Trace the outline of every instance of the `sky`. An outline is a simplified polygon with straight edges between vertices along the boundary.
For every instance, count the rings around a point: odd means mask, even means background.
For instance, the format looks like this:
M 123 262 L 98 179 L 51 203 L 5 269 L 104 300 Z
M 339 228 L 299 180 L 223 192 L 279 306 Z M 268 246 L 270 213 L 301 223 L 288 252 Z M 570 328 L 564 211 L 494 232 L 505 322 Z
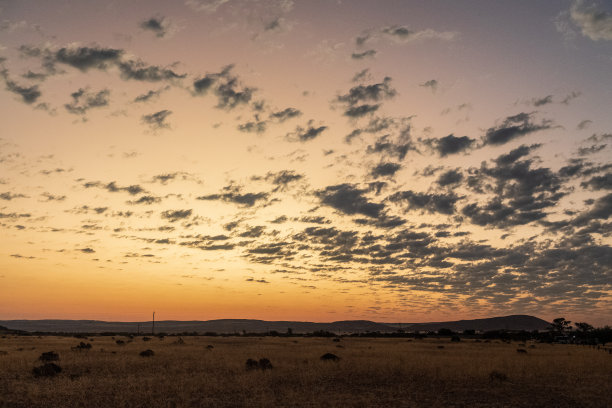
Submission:
M 94 319 L 132 321 L 149 319 L 153 310 L 159 320 L 203 320 L 223 318 L 324 321 L 363 319 L 384 322 L 423 322 L 528 314 L 551 320 L 557 317 L 599 325 L 612 324 L 612 4 L 606 1 L 576 0 L 491 2 L 487 0 L 378 1 L 220 0 L 152 1 L 0 0 L 0 319 Z

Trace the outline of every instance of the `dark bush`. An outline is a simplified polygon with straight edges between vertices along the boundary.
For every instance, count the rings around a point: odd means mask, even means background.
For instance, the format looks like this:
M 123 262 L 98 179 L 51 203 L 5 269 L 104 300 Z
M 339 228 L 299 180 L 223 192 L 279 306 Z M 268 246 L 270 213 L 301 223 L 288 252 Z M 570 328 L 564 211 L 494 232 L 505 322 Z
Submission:
M 121 340 L 116 340 L 116 344 L 122 346 L 120 345 L 125 345 L 125 341 Z
M 153 350 L 147 349 L 147 350 L 140 352 L 140 356 L 145 357 L 155 356 L 153 355 L 155 354 Z
M 259 369 L 259 362 L 255 360 L 248 358 L 245 364 L 245 366 L 247 371 L 258 369 Z
M 326 353 L 319 358 L 323 361 L 332 361 L 336 362 L 340 361 L 340 357 L 337 356 L 331 353 Z
M 517 353 L 527 354 L 527 350 L 519 348 L 515 351 L 517 351 Z
M 37 367 L 33 368 L 32 372 L 35 377 L 53 377 L 58 374 L 62 371 L 61 367 L 53 363 L 45 363 L 44 365 Z
M 460 342 L 461 340 L 459 336 L 457 335 L 453 335 L 451 338 L 451 342 Z
M 44 362 L 57 361 L 59 360 L 59 355 L 53 351 L 48 351 L 50 352 L 43 352 L 39 358 L 38 357 L 39 360 Z
M 263 358 L 259 360 L 259 368 L 264 371 L 268 369 L 272 369 L 273 367 L 273 366 L 270 360 L 266 358 Z
M 491 381 L 495 381 L 500 382 L 507 381 L 507 375 L 504 373 L 494 370 L 489 374 L 489 378 Z

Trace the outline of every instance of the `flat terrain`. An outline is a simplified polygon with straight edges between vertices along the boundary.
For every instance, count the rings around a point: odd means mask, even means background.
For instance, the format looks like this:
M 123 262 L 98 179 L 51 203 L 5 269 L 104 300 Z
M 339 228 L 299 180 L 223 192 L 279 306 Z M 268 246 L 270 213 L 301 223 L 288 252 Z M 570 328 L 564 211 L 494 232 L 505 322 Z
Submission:
M 612 354 L 586 346 L 466 340 L 452 342 L 448 339 L 383 339 L 343 338 L 339 341 L 327 338 L 185 337 L 180 342 L 178 337 L 154 338 L 146 342 L 140 337 L 93 337 L 85 339 L 70 337 L 23 337 L 8 335 L 0 339 L 0 407 L 237 407 L 241 406 L 352 407 L 404 406 L 409 407 L 612 407 Z M 55 351 L 60 357 L 55 363 L 63 369 L 54 377 L 34 377 L 32 369 L 43 364 L 39 359 L 41 352 Z M 268 358 L 274 367 L 268 370 L 247 370 L 244 363 L 249 359 Z M 323 361 L 319 358 L 327 352 L 340 356 L 340 361 Z M 71 350 L 82 341 L 93 346 L 87 350 Z M 153 356 L 141 357 L 140 352 L 149 349 L 155 351 Z M 115 340 L 123 340 L 126 344 L 118 345 Z

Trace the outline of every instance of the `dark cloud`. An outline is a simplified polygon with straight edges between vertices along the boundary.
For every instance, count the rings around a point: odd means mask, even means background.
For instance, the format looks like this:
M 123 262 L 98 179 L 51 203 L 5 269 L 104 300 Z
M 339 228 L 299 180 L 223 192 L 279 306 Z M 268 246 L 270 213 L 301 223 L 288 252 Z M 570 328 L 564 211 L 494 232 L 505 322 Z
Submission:
M 169 128 L 171 126 L 165 121 L 173 112 L 169 110 L 162 110 L 151 114 L 141 116 L 141 122 L 149 126 L 153 130 L 157 130 Z
M 22 86 L 13 81 L 9 79 L 5 75 L 5 80 L 6 90 L 15 94 L 21 97 L 22 101 L 27 104 L 33 104 L 39 99 L 42 94 L 39 89 L 38 85 L 34 85 L 27 87 Z
M 384 209 L 384 204 L 370 202 L 365 196 L 366 190 L 357 188 L 354 184 L 340 184 L 339 185 L 329 186 L 322 190 L 316 191 L 315 194 L 320 199 L 322 204 L 327 205 L 341 212 L 349 215 L 360 214 L 375 218 L 379 217 Z
M 52 63 L 56 62 L 68 65 L 85 72 L 93 68 L 101 70 L 105 70 L 110 66 L 119 62 L 123 54 L 123 50 L 118 49 L 95 47 L 64 47 L 49 55 L 47 51 L 42 51 Z
M 438 81 L 434 79 L 432 79 L 420 84 L 419 86 L 427 88 L 430 88 L 434 93 L 437 89 L 438 85 Z
M 609 172 L 601 176 L 594 176 L 589 180 L 581 183 L 581 186 L 585 188 L 590 188 L 594 190 L 608 190 L 612 189 L 612 172 Z
M 303 175 L 290 170 L 284 170 L 277 172 L 268 172 L 265 177 L 265 180 L 270 182 L 277 187 L 272 191 L 286 191 L 292 183 L 304 179 Z
M 583 120 L 577 125 L 577 129 L 579 130 L 583 130 L 586 129 L 593 123 L 592 120 L 588 120 Z
M 384 27 L 380 31 L 384 34 L 399 42 L 406 43 L 408 42 L 419 41 L 430 39 L 435 39 L 449 41 L 456 37 L 457 33 L 453 32 L 439 32 L 432 29 L 428 29 L 416 31 L 404 26 L 393 25 L 393 26 Z
M 147 92 L 143 94 L 137 96 L 134 100 L 135 103 L 149 102 L 150 101 L 159 98 L 160 94 L 169 89 L 169 86 L 166 86 L 166 87 L 155 90 L 150 90 Z
M 302 115 L 301 111 L 297 109 L 289 107 L 283 110 L 275 112 L 273 112 L 268 116 L 272 119 L 278 120 L 281 123 L 292 118 L 294 118 Z
M 47 192 L 45 192 L 40 195 L 45 198 L 46 198 L 46 201 L 63 201 L 67 198 L 66 197 L 65 195 L 54 195 Z
M 69 113 L 79 115 L 85 115 L 90 109 L 108 106 L 109 102 L 110 91 L 108 89 L 104 89 L 97 92 L 91 92 L 87 89 L 79 88 L 79 90 L 71 94 L 72 102 L 64 105 L 65 108 Z
M 452 134 L 438 139 L 428 139 L 424 140 L 424 143 L 430 146 L 442 157 L 449 156 L 447 155 L 455 154 L 469 150 L 475 144 L 475 139 L 470 138 L 466 136 L 457 137 Z
M 117 186 L 115 181 L 105 184 L 98 181 L 93 182 L 87 182 L 83 184 L 83 187 L 88 188 L 96 187 L 105 189 L 110 192 L 126 192 L 131 195 L 135 195 L 147 192 L 139 185 L 132 185 L 124 187 Z
M 82 248 L 78 250 L 80 251 L 87 254 L 95 253 L 96 251 L 93 249 L 89 247 L 85 247 L 87 248 Z
M 266 131 L 267 127 L 267 122 L 263 121 L 250 121 L 245 123 L 237 125 L 237 129 L 240 131 L 248 133 L 263 133 Z
M 161 218 L 164 219 L 168 220 L 170 222 L 175 222 L 182 219 L 186 219 L 192 216 L 192 209 L 187 209 L 185 210 L 167 210 L 162 212 L 161 214 Z
M 289 133 L 284 137 L 289 141 L 295 141 L 304 142 L 309 141 L 316 138 L 328 128 L 327 126 L 314 126 L 314 121 L 310 120 L 306 126 L 307 127 L 297 126 L 294 132 Z
M 400 203 L 404 202 L 408 203 L 408 209 L 421 209 L 431 213 L 439 213 L 451 215 L 455 212 L 455 203 L 462 198 L 452 193 L 439 194 L 431 193 L 433 194 L 415 192 L 410 190 L 396 192 L 387 198 L 392 202 L 396 202 Z
M 158 16 L 156 17 L 152 17 L 148 19 L 141 22 L 139 26 L 143 29 L 150 31 L 155 34 L 156 37 L 160 38 L 164 37 L 170 33 L 171 25 L 170 21 L 164 17 Z
M 356 106 L 347 108 L 344 113 L 344 115 L 353 118 L 357 118 L 365 116 L 371 114 L 375 112 L 380 108 L 380 104 L 363 104 Z
M 438 178 L 436 182 L 441 186 L 446 186 L 455 185 L 459 183 L 463 180 L 463 176 L 462 172 L 458 169 L 451 169 L 441 174 Z
M 337 96 L 337 101 L 346 104 L 350 107 L 353 107 L 364 102 L 378 102 L 383 100 L 392 98 L 397 94 L 396 90 L 392 88 L 390 84 L 392 79 L 389 77 L 384 77 L 383 82 L 367 85 L 359 85 L 351 88 L 347 94 Z
M 530 154 L 534 150 L 542 146 L 540 144 L 533 144 L 529 146 L 526 145 L 522 145 L 506 154 L 503 154 L 494 160 L 498 165 L 503 166 L 509 165 L 515 162 L 519 159 Z
M 11 219 L 26 218 L 30 218 L 32 214 L 28 213 L 4 213 L 0 212 L 0 219 Z
M 136 200 L 127 202 L 130 204 L 138 205 L 139 204 L 143 204 L 148 205 L 161 202 L 161 198 L 149 195 L 146 195 L 142 196 Z
M 184 74 L 178 74 L 170 68 L 166 68 L 154 65 L 148 65 L 144 62 L 139 60 L 130 60 L 119 62 L 117 65 L 120 71 L 122 79 L 127 80 L 132 80 L 150 82 L 156 82 L 181 79 L 187 76 Z
M 23 194 L 14 194 L 10 192 L 2 192 L 4 193 L 0 193 L 0 200 L 10 201 L 11 200 L 18 198 L 27 198 L 29 197 Z
M 513 226 L 527 224 L 533 221 L 544 219 L 547 215 L 545 209 L 555 207 L 561 198 L 567 194 L 567 189 L 563 188 L 563 180 L 560 175 L 553 172 L 548 168 L 533 166 L 533 159 L 518 160 L 538 145 L 528 147 L 522 146 L 493 160 L 494 166 L 490 167 L 486 163 L 482 164 L 480 169 L 470 169 L 470 174 L 467 179 L 468 188 L 480 193 L 489 192 L 495 195 L 488 202 L 467 204 L 462 210 L 463 215 L 469 218 L 473 223 L 483 226 L 494 226 L 503 228 Z
M 250 277 L 246 278 L 245 281 L 249 282 L 262 283 L 266 284 L 271 283 L 262 278 L 261 279 L 257 279 Z
M 361 52 L 355 52 L 351 54 L 351 58 L 353 59 L 360 60 L 373 57 L 376 55 L 377 51 L 373 49 L 372 49 Z
M 208 201 L 216 200 L 229 202 L 247 207 L 252 207 L 259 201 L 264 201 L 268 199 L 269 193 L 262 192 L 258 193 L 241 193 L 239 188 L 232 186 L 224 187 L 224 193 L 218 194 L 213 194 L 204 196 L 200 196 L 195 199 L 200 200 L 210 200 Z
M 380 163 L 373 168 L 370 173 L 374 178 L 390 176 L 394 176 L 396 172 L 401 169 L 401 165 L 396 163 L 388 162 L 383 162 L 385 163 Z
M 544 105 L 553 103 L 553 96 L 551 95 L 547 95 L 547 96 L 540 98 L 534 98 L 531 100 L 531 104 L 536 107 L 542 106 Z
M 221 70 L 221 72 L 208 74 L 198 79 L 193 82 L 193 95 L 203 95 L 212 89 L 217 98 L 217 108 L 230 110 L 240 105 L 248 104 L 251 100 L 256 88 L 247 87 L 242 85 L 237 76 L 232 74 L 233 65 L 228 65 Z
M 533 117 L 534 113 L 521 113 L 505 118 L 500 125 L 488 129 L 485 134 L 484 140 L 485 144 L 497 145 L 501 145 L 519 137 L 521 137 L 531 133 L 552 128 L 553 126 L 551 120 L 544 120 L 539 124 L 533 123 Z

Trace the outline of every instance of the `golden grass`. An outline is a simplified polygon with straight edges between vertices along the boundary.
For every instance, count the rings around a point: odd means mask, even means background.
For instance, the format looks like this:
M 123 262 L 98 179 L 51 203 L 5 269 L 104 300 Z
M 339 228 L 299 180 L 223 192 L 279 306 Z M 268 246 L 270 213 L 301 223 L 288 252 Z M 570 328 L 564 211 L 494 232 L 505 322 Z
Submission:
M 446 339 L 426 339 L 422 340 L 345 338 L 338 343 L 326 338 L 184 337 L 184 344 L 176 344 L 177 337 L 154 338 L 146 343 L 139 337 L 121 347 L 111 337 L 94 337 L 93 341 L 66 337 L 27 337 L 7 336 L 0 341 L 0 364 L 0 407 L 213 407 L 217 406 L 375 407 L 399 406 L 446 407 L 601 407 L 612 406 L 612 355 L 588 347 L 571 345 L 527 344 L 527 354 L 517 353 L 518 343 L 460 341 L 456 344 Z M 62 373 L 53 378 L 33 378 L 32 368 L 42 364 L 37 360 L 41 353 L 52 350 L 59 353 Z M 275 369 L 265 371 L 246 371 L 245 360 L 270 358 Z M 327 351 L 342 357 L 340 362 L 323 362 L 318 358 Z M 86 351 L 71 351 L 81 341 L 91 342 L 93 349 Z M 147 348 L 155 351 L 154 357 L 142 357 L 138 354 Z

